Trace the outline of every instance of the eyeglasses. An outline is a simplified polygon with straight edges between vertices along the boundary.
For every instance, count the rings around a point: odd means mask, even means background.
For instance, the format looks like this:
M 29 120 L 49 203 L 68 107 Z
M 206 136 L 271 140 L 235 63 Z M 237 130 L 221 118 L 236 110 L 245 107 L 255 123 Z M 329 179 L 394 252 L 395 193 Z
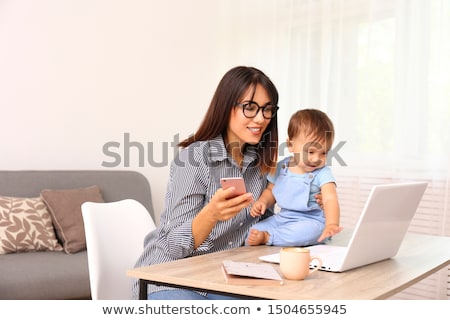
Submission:
M 245 101 L 245 102 L 237 104 L 237 106 L 242 107 L 243 113 L 246 118 L 255 118 L 261 109 L 262 109 L 262 114 L 265 119 L 272 119 L 276 114 L 279 107 L 275 105 L 269 103 L 263 106 L 259 106 L 259 104 L 253 101 Z

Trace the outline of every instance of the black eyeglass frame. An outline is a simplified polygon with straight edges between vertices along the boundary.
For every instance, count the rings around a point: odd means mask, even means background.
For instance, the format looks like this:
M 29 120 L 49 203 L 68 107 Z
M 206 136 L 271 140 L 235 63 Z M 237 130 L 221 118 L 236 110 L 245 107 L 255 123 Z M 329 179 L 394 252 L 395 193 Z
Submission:
M 266 119 L 273 119 L 276 115 L 279 108 L 278 106 L 271 103 L 267 103 L 266 105 L 262 106 L 260 106 L 257 102 L 253 101 L 245 101 L 241 103 L 238 103 L 236 106 L 242 107 L 242 110 L 245 117 L 251 119 L 256 117 L 261 109 L 262 109 L 262 114 L 265 120 Z M 258 109 L 254 116 L 247 116 L 245 113 L 245 106 L 251 104 L 255 104 L 258 108 Z M 266 117 L 264 113 L 265 109 L 270 106 L 272 109 L 272 113 L 271 117 Z

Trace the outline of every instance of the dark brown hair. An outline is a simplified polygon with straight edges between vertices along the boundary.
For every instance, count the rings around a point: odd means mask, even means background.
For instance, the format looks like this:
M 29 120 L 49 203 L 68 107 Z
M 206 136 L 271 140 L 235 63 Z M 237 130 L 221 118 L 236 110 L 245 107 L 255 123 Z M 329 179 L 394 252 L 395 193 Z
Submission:
M 212 99 L 206 114 L 196 133 L 179 143 L 179 147 L 186 147 L 196 141 L 203 141 L 212 139 L 221 134 L 225 136 L 232 109 L 236 107 L 242 97 L 250 87 L 255 90 L 258 83 L 265 88 L 272 104 L 278 105 L 278 92 L 275 86 L 269 78 L 261 71 L 253 67 L 238 66 L 228 71 L 220 81 Z M 277 115 L 271 121 L 263 134 L 260 142 L 257 146 L 257 151 L 259 159 L 259 165 L 263 173 L 271 172 L 276 166 L 278 151 L 278 138 Z
M 325 148 L 328 152 L 334 142 L 334 127 L 332 122 L 328 116 L 322 111 L 315 109 L 304 109 L 296 112 L 291 116 L 288 127 L 288 139 L 290 140 L 301 133 L 317 142 L 322 140 L 326 144 Z

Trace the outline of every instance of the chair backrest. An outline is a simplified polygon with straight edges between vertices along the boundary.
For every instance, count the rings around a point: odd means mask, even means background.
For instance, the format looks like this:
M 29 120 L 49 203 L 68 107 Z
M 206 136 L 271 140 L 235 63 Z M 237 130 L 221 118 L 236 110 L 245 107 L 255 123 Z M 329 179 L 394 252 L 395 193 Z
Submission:
M 85 229 L 91 294 L 93 300 L 126 300 L 131 298 L 132 279 L 126 276 L 126 270 L 133 268 L 143 249 L 143 241 L 146 234 L 155 228 L 154 221 L 145 207 L 138 201 L 131 199 L 119 200 L 121 201 L 103 203 L 85 202 L 81 206 Z

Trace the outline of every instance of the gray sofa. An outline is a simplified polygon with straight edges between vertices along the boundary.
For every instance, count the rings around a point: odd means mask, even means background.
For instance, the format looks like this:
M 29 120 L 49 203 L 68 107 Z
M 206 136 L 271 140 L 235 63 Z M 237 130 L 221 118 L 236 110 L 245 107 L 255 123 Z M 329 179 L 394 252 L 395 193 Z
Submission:
M 90 299 L 89 275 L 86 250 L 71 254 L 67 254 L 63 251 L 56 252 L 42 251 L 0 254 L 0 300 L 11 299 L 17 300 L 34 299 L 38 300 L 57 299 Z M 99 186 L 105 203 L 130 198 L 141 202 L 147 209 L 155 222 L 149 181 L 142 174 L 132 171 L 102 170 L 91 170 L 43 171 L 0 171 L 0 195 L 18 197 L 38 197 L 42 189 L 65 189 L 82 188 L 94 185 Z

